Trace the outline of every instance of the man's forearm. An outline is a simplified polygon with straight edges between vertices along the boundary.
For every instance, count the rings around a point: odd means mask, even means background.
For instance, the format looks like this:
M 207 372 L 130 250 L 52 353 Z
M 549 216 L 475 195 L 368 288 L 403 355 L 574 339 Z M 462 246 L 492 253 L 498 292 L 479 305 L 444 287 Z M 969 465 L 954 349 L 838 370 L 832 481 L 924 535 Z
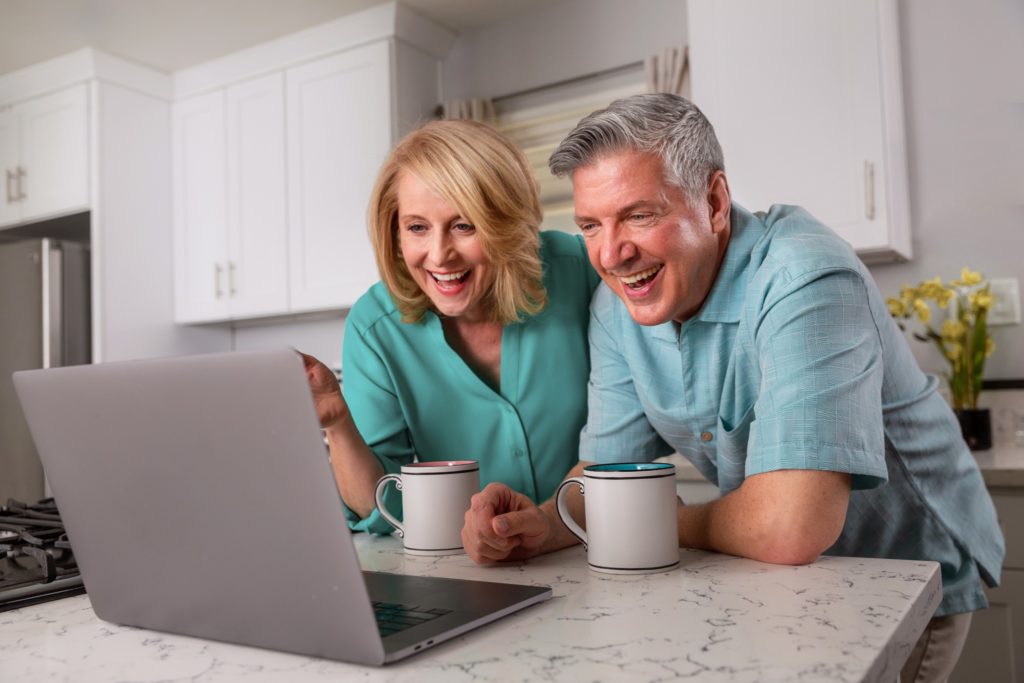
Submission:
M 714 501 L 701 505 L 680 505 L 677 514 L 679 544 L 684 547 L 712 550 L 772 563 L 797 565 L 811 562 L 835 542 L 842 530 L 849 498 L 850 478 L 844 473 L 792 470 L 785 470 L 752 476 L 740 488 Z

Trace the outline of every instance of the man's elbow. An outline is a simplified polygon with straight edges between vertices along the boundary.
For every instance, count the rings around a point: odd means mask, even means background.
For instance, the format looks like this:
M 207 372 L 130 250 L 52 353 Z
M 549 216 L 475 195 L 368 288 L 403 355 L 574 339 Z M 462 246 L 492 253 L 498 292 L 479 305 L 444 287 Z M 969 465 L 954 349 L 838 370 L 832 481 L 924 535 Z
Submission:
M 797 520 L 789 523 L 777 524 L 763 534 L 757 549 L 757 556 L 752 558 L 765 562 L 784 565 L 803 565 L 811 563 L 836 542 L 842 530 L 844 520 L 825 522 L 818 520 L 801 521 Z

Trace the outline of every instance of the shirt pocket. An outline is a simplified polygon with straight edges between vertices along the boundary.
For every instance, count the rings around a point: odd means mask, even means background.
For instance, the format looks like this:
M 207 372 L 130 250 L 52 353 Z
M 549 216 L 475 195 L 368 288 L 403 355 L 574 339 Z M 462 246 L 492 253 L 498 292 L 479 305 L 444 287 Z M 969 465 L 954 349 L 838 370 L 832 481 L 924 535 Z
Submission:
M 717 462 L 719 473 L 719 487 L 723 495 L 739 487 L 745 478 L 745 466 L 749 444 L 750 429 L 755 417 L 754 404 L 751 404 L 738 420 L 725 419 L 719 414 L 717 422 L 718 439 L 717 456 Z

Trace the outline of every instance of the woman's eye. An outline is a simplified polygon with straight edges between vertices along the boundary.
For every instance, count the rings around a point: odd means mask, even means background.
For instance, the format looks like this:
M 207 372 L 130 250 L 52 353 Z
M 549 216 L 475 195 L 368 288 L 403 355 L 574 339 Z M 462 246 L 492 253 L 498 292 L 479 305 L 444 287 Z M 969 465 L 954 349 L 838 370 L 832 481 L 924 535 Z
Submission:
M 466 233 L 466 234 L 474 232 L 475 228 L 472 224 L 466 223 L 458 223 L 453 226 L 454 230 L 461 233 Z
M 426 231 L 426 226 L 420 223 L 414 223 L 406 226 L 406 230 L 412 233 L 421 233 Z

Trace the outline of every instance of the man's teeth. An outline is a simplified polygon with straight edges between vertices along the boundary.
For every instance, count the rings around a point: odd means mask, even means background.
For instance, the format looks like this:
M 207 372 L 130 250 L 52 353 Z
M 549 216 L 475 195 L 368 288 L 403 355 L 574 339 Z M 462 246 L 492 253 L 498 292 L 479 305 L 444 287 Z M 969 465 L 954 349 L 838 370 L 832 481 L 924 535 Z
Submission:
M 444 274 L 431 272 L 432 277 L 441 282 L 448 282 L 462 279 L 469 271 L 465 270 L 457 273 L 446 273 Z
M 661 268 L 661 266 L 655 266 L 650 268 L 633 274 L 628 276 L 621 277 L 620 280 L 627 285 L 633 285 L 651 277 L 657 273 Z

